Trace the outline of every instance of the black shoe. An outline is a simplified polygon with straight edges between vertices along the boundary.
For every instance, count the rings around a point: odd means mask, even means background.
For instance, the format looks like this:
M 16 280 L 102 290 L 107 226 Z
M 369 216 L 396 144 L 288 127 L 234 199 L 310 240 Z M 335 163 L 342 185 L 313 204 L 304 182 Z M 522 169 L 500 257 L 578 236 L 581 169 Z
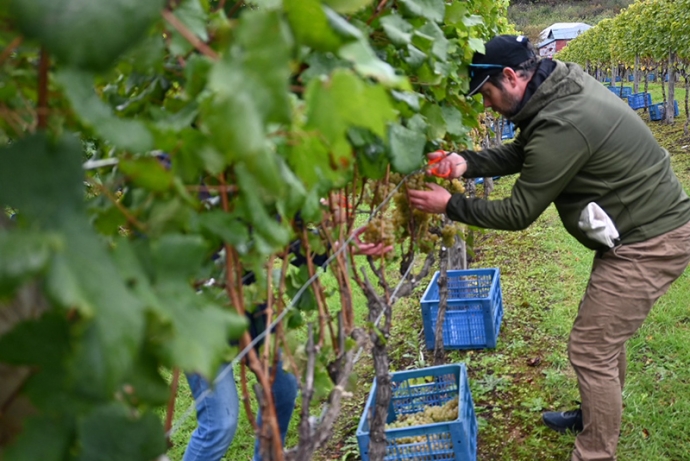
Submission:
M 573 410 L 562 412 L 545 412 L 542 416 L 545 425 L 551 429 L 563 434 L 569 431 L 573 433 L 578 433 L 583 431 L 583 423 L 582 410 L 580 409 Z

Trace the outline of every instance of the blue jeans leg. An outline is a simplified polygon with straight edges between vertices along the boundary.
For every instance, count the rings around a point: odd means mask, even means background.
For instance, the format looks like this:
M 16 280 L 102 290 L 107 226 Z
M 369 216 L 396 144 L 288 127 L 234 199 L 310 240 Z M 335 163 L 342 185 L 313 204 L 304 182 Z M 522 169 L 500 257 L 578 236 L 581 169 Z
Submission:
M 184 455 L 183 461 L 219 461 L 226 453 L 234 437 L 237 428 L 239 403 L 231 365 L 227 364 L 220 368 L 218 376 L 224 375 L 216 381 L 212 391 L 196 406 L 198 426 L 193 433 Z M 187 379 L 195 401 L 211 386 L 204 378 L 196 374 L 187 374 Z
M 298 389 L 296 377 L 292 374 L 284 371 L 282 366 L 282 362 L 278 361 L 277 368 L 276 378 L 272 387 L 272 394 L 275 402 L 276 412 L 282 442 L 284 444 L 288 428 L 294 408 Z M 262 461 L 259 452 L 260 443 L 258 437 L 255 443 L 254 461 Z M 258 416 L 258 424 L 261 425 L 261 413 Z

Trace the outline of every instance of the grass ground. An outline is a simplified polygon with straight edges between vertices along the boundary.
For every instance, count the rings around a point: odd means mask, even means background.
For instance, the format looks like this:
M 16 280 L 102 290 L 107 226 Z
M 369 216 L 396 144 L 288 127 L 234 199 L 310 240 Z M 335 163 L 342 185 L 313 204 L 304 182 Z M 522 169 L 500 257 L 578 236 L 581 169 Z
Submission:
M 574 438 L 569 435 L 561 436 L 546 429 L 539 420 L 542 410 L 573 408 L 578 396 L 575 378 L 567 361 L 566 342 L 588 276 L 592 254 L 564 232 L 554 208 L 549 208 L 537 222 L 522 232 L 489 231 L 478 236 L 476 254 L 470 267 L 500 267 L 505 315 L 498 346 L 495 350 L 488 350 L 448 353 L 448 363 L 463 362 L 467 364 L 479 425 L 478 459 L 494 461 L 568 460 Z M 643 327 L 628 343 L 628 376 L 624 398 L 625 411 L 618 455 L 620 461 L 690 461 L 690 439 L 687 435 L 690 416 L 690 271 L 680 278 L 655 307 Z M 424 348 L 419 303 L 421 290 L 396 304 L 390 351 L 393 371 L 430 365 L 430 356 Z M 359 456 L 354 434 L 372 381 L 371 364 L 365 353 L 356 368 L 358 381 L 352 399 L 346 402 L 330 444 L 318 453 L 316 460 L 357 461 Z M 690 189 L 690 141 L 681 131 L 685 119 L 682 115 L 673 126 L 651 121 L 650 126 L 660 143 L 671 152 L 673 167 L 686 190 Z M 238 433 L 225 461 L 250 461 L 254 437 L 242 412 Z M 173 439 L 175 446 L 169 453 L 171 461 L 179 461 L 195 423 L 192 415 Z M 183 379 L 177 401 L 178 417 L 192 402 Z M 509 195 L 512 178 L 503 178 L 496 183 L 494 198 Z M 365 315 L 362 298 L 357 301 L 359 315 Z M 296 431 L 291 429 L 287 445 L 294 444 Z

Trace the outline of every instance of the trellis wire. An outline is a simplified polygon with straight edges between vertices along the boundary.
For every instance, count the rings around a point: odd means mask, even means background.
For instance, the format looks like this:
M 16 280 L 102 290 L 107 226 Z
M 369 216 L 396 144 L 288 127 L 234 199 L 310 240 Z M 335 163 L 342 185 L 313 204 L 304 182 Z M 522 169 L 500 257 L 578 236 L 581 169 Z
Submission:
M 247 345 L 230 363 L 225 365 L 213 382 L 214 385 L 219 382 L 232 371 L 234 366 L 247 355 L 252 348 L 277 326 L 292 309 L 303 293 L 310 287 L 312 283 L 325 272 L 320 271 L 311 276 L 297 292 L 288 305 L 274 321 L 262 332 Z M 180 427 L 189 417 L 194 409 L 204 401 L 213 391 L 210 387 L 204 391 L 187 409 L 184 413 L 166 434 L 168 438 L 172 437 Z M 374 215 L 384 207 L 401 186 L 404 183 L 413 175 L 425 170 L 423 168 L 407 175 L 403 179 L 373 211 L 367 221 L 370 222 Z M 340 248 L 331 255 L 321 267 L 325 269 L 341 252 L 345 251 L 349 244 L 355 237 L 354 233 L 348 237 Z M 378 324 L 383 313 L 383 311 L 375 323 Z M 401 284 L 398 285 L 393 295 L 397 293 Z M 410 273 L 411 263 L 406 275 Z

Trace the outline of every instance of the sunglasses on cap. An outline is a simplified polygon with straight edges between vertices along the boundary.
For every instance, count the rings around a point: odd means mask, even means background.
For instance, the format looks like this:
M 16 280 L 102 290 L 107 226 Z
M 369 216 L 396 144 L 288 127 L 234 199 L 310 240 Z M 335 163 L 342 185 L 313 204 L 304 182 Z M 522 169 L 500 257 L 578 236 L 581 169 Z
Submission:
M 473 69 L 489 69 L 493 68 L 502 69 L 506 67 L 507 66 L 495 64 L 471 64 L 469 65 L 470 71 L 470 76 L 471 78 L 475 77 L 475 70 Z

